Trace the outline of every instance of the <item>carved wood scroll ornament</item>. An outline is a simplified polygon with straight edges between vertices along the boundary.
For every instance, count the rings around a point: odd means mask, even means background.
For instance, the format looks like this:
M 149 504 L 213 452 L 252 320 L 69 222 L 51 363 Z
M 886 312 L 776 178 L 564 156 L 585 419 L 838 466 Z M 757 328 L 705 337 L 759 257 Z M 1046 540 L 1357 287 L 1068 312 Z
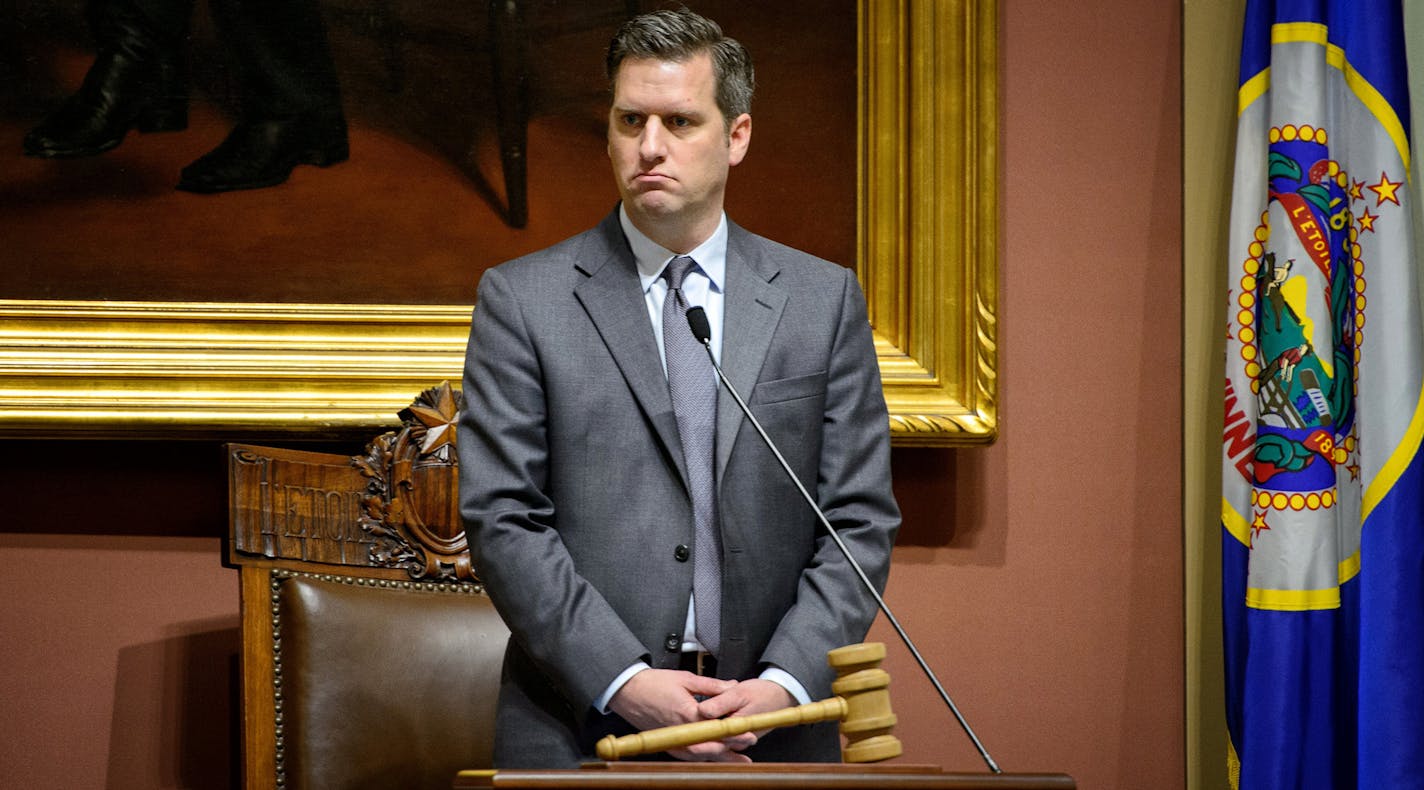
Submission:
M 458 505 L 458 460 L 456 452 L 456 425 L 463 402 L 462 394 L 447 382 L 421 392 L 412 405 L 401 411 L 402 429 L 377 436 L 367 446 L 365 455 L 353 457 L 351 463 L 368 479 L 359 522 L 362 530 L 374 539 L 369 548 L 372 565 L 405 568 L 413 579 L 478 581 L 471 565 Z

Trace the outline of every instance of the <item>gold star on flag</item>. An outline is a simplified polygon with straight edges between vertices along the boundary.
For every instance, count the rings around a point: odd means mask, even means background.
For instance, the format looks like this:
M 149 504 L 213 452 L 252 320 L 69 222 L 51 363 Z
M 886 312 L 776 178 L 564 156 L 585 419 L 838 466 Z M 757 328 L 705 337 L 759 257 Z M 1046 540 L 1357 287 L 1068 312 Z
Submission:
M 1352 200 L 1363 200 L 1363 195 L 1364 183 L 1358 180 L 1352 179 L 1348 194 Z
M 1400 203 L 1396 193 L 1397 189 L 1402 186 L 1403 182 L 1390 182 L 1386 173 L 1382 172 L 1379 184 L 1367 186 L 1370 190 L 1376 193 L 1377 197 L 1377 206 L 1382 205 L 1385 201 L 1389 201 L 1399 205 Z
M 1270 528 L 1266 522 L 1265 518 L 1266 512 L 1255 512 L 1250 528 L 1253 534 L 1253 539 L 1259 536 L 1260 532 L 1269 530 Z
M 1371 215 L 1366 205 L 1361 215 L 1357 217 L 1360 231 L 1363 232 L 1367 231 L 1374 232 L 1374 220 L 1377 219 L 1377 215 Z

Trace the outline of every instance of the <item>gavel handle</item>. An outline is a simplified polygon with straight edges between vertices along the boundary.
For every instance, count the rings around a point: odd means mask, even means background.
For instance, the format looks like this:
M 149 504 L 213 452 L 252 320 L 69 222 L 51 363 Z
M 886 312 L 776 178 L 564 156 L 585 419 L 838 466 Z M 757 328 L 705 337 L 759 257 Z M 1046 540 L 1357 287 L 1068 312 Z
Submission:
M 847 715 L 848 706 L 842 697 L 831 697 L 820 701 L 758 714 L 706 720 L 664 727 L 619 737 L 607 735 L 597 743 L 597 754 L 602 760 L 615 761 L 620 758 L 680 748 L 695 744 L 718 740 L 748 732 L 833 720 L 841 720 Z

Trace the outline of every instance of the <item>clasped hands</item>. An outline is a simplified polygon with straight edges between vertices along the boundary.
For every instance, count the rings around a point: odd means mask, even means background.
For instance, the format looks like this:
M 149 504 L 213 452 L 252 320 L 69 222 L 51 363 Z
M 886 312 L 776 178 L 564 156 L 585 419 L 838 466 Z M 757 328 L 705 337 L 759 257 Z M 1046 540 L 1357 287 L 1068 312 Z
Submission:
M 609 701 L 609 708 L 641 731 L 660 727 L 704 720 L 761 713 L 784 708 L 794 704 L 791 694 L 779 684 L 759 678 L 739 681 L 706 677 L 683 671 L 650 668 L 633 675 Z M 757 743 L 760 733 L 746 733 L 711 742 L 670 750 L 670 754 L 677 759 L 695 761 L 752 762 L 742 751 Z

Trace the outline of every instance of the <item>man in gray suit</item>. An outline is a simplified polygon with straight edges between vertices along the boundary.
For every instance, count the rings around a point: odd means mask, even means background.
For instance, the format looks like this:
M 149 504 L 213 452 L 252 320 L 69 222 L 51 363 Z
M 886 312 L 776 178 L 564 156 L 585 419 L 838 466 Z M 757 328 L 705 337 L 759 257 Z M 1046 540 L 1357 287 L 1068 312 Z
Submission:
M 495 762 L 502 767 L 569 766 L 590 757 L 598 737 L 690 721 L 771 710 L 830 695 L 826 651 L 864 639 L 876 606 L 729 394 L 720 392 L 703 348 L 679 349 L 692 336 L 682 315 L 688 306 L 702 306 L 709 319 L 713 354 L 870 577 L 883 588 L 900 516 L 890 486 L 888 420 L 863 296 L 851 271 L 749 233 L 725 218 L 723 202 L 729 169 L 743 159 L 750 143 L 753 72 L 746 51 L 711 21 L 684 10 L 645 14 L 624 25 L 609 47 L 608 71 L 613 91 L 607 145 L 622 202 L 599 226 L 550 248 L 491 269 L 480 282 L 463 383 L 467 403 L 459 434 L 462 512 L 476 569 L 511 630 L 499 702 Z M 836 725 L 829 723 L 740 736 L 677 750 L 671 756 L 699 760 L 837 761 L 840 753 Z

